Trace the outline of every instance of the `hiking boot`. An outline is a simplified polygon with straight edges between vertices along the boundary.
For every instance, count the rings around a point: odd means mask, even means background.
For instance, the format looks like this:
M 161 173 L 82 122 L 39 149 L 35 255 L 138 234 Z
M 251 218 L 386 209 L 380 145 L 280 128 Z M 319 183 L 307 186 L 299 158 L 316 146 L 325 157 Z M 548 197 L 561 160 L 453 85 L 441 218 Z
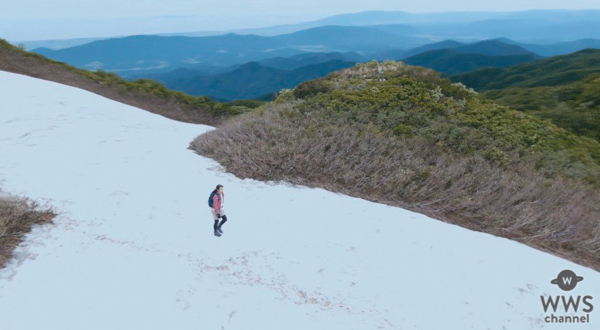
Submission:
M 220 237 L 221 235 L 221 233 L 217 230 L 215 230 L 214 233 L 214 235 Z
M 217 231 L 221 234 L 223 234 L 223 232 L 220 226 L 219 228 L 218 226 Z

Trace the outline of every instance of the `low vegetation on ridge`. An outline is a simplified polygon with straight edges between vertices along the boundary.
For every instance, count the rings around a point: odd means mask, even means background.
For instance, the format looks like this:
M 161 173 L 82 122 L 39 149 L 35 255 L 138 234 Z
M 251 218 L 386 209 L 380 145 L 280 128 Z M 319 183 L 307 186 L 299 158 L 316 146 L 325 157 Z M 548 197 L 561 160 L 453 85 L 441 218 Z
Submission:
M 126 80 L 113 73 L 100 70 L 96 71 L 83 70 L 62 62 L 56 61 L 35 53 L 26 51 L 0 38 L 0 70 L 17 73 L 48 80 L 84 89 L 117 101 L 137 107 L 180 121 L 213 125 L 220 123 L 223 119 L 249 111 L 258 106 L 257 102 L 245 103 L 223 103 L 214 101 L 204 96 L 197 97 L 181 92 L 168 89 L 161 83 L 148 79 L 140 79 L 133 81 Z

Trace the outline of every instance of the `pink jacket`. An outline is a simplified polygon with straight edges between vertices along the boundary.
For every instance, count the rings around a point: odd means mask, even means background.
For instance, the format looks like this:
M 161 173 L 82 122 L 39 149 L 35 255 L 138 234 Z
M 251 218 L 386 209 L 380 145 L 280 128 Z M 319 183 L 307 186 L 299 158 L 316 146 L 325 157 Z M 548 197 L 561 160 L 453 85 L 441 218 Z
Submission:
M 222 206 L 222 202 L 224 199 L 224 193 L 222 194 L 216 193 L 213 197 L 213 209 L 214 209 L 216 213 L 220 213 Z

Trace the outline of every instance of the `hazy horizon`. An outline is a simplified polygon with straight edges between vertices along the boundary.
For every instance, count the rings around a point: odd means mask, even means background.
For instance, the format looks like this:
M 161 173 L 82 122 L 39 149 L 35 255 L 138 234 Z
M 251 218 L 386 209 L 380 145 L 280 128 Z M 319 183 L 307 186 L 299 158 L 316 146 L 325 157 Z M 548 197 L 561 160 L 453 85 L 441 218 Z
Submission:
M 406 8 L 386 9 L 368 8 L 364 10 L 340 12 L 333 12 L 325 9 L 318 14 L 301 11 L 290 11 L 295 15 L 270 14 L 266 12 L 259 14 L 250 12 L 243 14 L 237 14 L 238 10 L 223 14 L 217 14 L 218 6 L 213 9 L 214 13 L 206 11 L 201 15 L 194 15 L 191 8 L 187 15 L 177 14 L 179 6 L 174 6 L 174 11 L 152 16 L 99 16 L 103 11 L 98 12 L 95 17 L 75 16 L 75 9 L 70 10 L 74 12 L 62 12 L 63 17 L 57 17 L 61 12 L 50 12 L 45 16 L 36 17 L 35 12 L 31 12 L 28 17 L 8 16 L 11 10 L 16 12 L 17 8 L 9 7 L 0 14 L 0 37 L 12 42 L 19 41 L 54 40 L 84 38 L 104 38 L 143 34 L 178 33 L 206 31 L 226 31 L 259 28 L 290 24 L 297 24 L 316 20 L 332 16 L 365 12 L 404 12 L 417 15 L 422 14 L 457 13 L 509 13 L 541 10 L 558 11 L 583 11 L 600 10 L 600 1 L 591 6 L 580 8 L 574 5 L 591 5 L 592 1 L 583 0 L 570 2 L 570 7 L 554 8 L 550 5 L 564 1 L 544 2 L 550 7 L 542 7 L 530 8 L 526 6 L 521 9 L 513 8 L 514 1 L 507 0 L 502 2 L 508 5 L 502 10 L 493 6 L 488 6 L 486 10 L 482 10 L 481 6 L 471 6 L 469 10 L 461 10 L 462 6 L 455 6 L 454 10 L 437 10 L 422 11 L 405 9 L 415 7 L 406 5 Z M 453 5 L 469 3 L 472 1 L 453 1 Z M 425 0 L 420 3 L 436 3 L 440 0 Z M 374 4 L 389 3 L 398 1 L 378 1 Z M 36 2 L 38 0 L 29 0 L 20 4 Z M 437 9 L 443 9 L 445 6 L 436 6 Z M 135 14 L 140 14 L 148 11 L 140 11 Z M 353 6 L 344 6 L 347 10 Z M 265 0 L 260 3 L 270 3 Z M 332 1 L 324 2 L 330 5 Z M 71 13 L 71 17 L 64 13 Z M 354 6 L 360 8 L 365 6 Z

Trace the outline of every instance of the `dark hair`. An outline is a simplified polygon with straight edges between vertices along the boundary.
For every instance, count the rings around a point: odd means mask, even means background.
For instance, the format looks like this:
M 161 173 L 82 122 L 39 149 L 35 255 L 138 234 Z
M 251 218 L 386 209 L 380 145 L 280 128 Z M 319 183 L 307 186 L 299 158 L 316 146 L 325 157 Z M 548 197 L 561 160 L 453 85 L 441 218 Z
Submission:
M 219 188 L 223 187 L 223 185 L 219 185 L 221 184 L 217 185 L 215 190 L 218 190 Z

